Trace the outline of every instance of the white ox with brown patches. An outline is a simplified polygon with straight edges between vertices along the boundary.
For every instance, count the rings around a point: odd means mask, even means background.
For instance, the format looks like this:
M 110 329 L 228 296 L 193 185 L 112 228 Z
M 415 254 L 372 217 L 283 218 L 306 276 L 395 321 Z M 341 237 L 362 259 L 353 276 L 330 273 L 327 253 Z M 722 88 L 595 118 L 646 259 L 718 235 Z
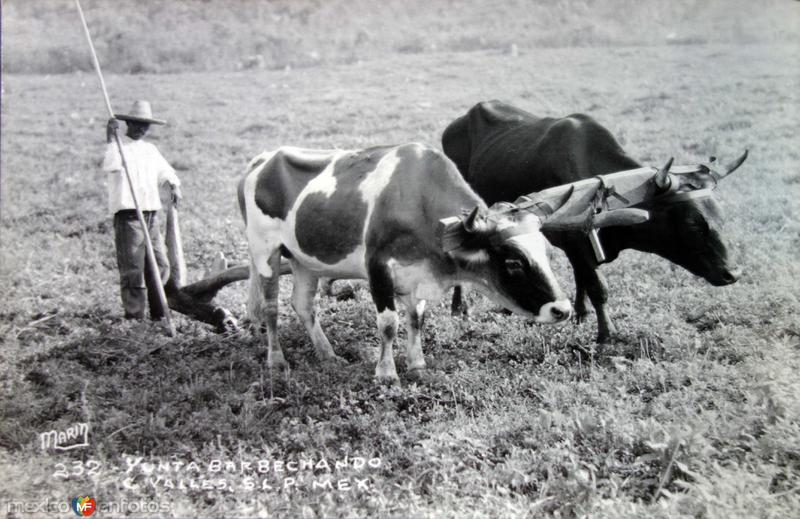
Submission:
M 353 151 L 282 148 L 253 158 L 239 186 L 239 202 L 245 221 L 251 256 L 251 287 L 248 309 L 253 322 L 266 322 L 269 366 L 287 366 L 277 336 L 279 264 L 282 255 L 289 259 L 294 276 L 292 305 L 310 335 L 317 355 L 324 360 L 338 359 L 317 320 L 314 305 L 319 277 L 368 279 L 377 314 L 377 322 L 382 342 L 375 377 L 391 381 L 398 380 L 392 349 L 399 323 L 394 299 L 399 296 L 409 311 L 406 359 L 408 371 L 425 368 L 420 331 L 426 300 L 438 300 L 449 287 L 465 282 L 502 305 L 538 323 L 556 323 L 569 317 L 572 307 L 557 284 L 549 265 L 541 229 L 559 218 L 542 214 L 497 212 L 487 208 L 459 174 L 454 164 L 437 150 L 418 143 Z M 461 216 L 462 246 L 445 253 L 437 233 L 440 219 Z

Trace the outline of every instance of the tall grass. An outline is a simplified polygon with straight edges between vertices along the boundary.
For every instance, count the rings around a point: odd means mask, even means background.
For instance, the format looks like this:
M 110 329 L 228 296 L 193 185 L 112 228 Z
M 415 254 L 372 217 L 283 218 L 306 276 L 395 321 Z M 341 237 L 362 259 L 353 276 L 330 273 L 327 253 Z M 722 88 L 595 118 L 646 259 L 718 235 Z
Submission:
M 783 0 L 746 1 L 742 0 L 676 0 L 668 2 L 655 0 L 602 2 L 593 0 L 528 1 L 524 0 L 349 0 L 283 0 L 267 2 L 255 0 L 147 0 L 83 0 L 84 7 L 102 64 L 111 72 L 145 73 L 315 66 L 322 63 L 350 63 L 391 54 L 496 49 L 512 52 L 527 48 L 602 45 L 680 44 L 703 42 L 751 43 L 797 40 L 799 15 L 796 3 Z M 3 0 L 4 71 L 22 73 L 66 73 L 91 67 L 72 0 Z

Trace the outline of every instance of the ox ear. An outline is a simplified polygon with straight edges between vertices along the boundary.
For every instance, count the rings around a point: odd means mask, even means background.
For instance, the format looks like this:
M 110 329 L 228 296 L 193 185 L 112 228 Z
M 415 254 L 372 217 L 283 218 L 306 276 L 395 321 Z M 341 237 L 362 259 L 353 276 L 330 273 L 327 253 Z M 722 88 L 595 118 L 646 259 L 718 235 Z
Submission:
M 725 178 L 727 176 L 732 173 L 741 166 L 743 162 L 747 159 L 749 151 L 746 149 L 743 154 L 736 159 L 726 167 L 726 171 L 720 174 L 719 179 Z
M 663 191 L 668 189 L 671 185 L 671 179 L 669 173 L 671 167 L 674 159 L 672 156 L 663 167 L 656 173 L 654 177 L 654 181 L 658 189 Z

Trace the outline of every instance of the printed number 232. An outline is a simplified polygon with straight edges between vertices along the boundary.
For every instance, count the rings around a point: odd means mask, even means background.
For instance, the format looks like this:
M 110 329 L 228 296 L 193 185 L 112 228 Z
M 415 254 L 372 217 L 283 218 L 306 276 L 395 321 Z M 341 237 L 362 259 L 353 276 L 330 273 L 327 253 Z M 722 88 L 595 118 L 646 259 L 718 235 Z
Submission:
M 67 479 L 71 477 L 79 477 L 84 475 L 95 476 L 99 475 L 101 463 L 95 460 L 91 459 L 85 462 L 81 460 L 77 460 L 70 463 L 69 465 L 64 463 L 56 463 L 53 477 Z

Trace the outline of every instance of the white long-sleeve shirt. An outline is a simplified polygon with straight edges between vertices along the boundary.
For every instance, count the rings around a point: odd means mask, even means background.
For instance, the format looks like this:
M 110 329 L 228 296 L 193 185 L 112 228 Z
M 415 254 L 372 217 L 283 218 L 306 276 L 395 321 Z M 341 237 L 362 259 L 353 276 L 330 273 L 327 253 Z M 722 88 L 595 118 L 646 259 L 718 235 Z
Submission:
M 180 181 L 173 169 L 153 144 L 142 140 L 134 140 L 124 135 L 121 140 L 131 179 L 141 211 L 156 211 L 162 208 L 159 192 L 160 186 L 166 183 L 176 186 L 180 186 Z M 109 209 L 112 215 L 121 210 L 135 208 L 125 176 L 119 152 L 116 143 L 112 141 L 106 148 L 103 164 L 103 170 L 109 173 L 108 177 Z

